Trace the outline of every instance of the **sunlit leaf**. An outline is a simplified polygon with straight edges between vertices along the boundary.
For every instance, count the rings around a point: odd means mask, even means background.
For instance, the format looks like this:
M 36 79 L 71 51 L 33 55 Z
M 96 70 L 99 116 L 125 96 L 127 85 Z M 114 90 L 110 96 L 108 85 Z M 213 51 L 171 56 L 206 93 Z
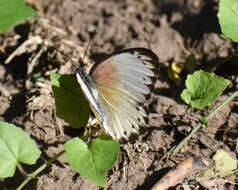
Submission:
M 12 27 L 26 20 L 35 16 L 36 16 L 36 14 L 34 10 L 30 7 L 26 5 L 24 0 L 8 0 L 10 1 L 4 0 L 0 0 L 0 33 L 2 33 L 4 31 L 8 30 Z
M 224 90 L 229 84 L 229 80 L 223 78 L 215 75 L 214 73 L 208 73 L 201 70 L 195 72 L 191 75 L 188 75 L 187 79 L 186 80 L 186 89 L 182 92 L 181 97 L 187 104 L 191 104 L 191 106 L 200 109 L 206 106 L 208 106 L 212 105 L 217 98 Z
M 92 143 L 90 142 L 88 146 L 85 142 L 78 138 L 75 138 L 67 142 L 64 146 L 66 152 L 66 156 L 72 168 L 73 168 L 80 174 L 84 176 L 94 182 L 99 186 L 104 187 L 106 182 L 106 174 L 108 170 L 112 168 L 115 163 L 117 159 L 120 146 L 118 142 L 111 139 L 105 135 L 101 135 Z
M 41 153 L 39 149 L 37 147 L 34 141 L 30 138 L 28 133 L 26 133 L 20 128 L 15 126 L 15 125 L 3 122 L 0 122 L 0 178 L 12 177 L 14 175 L 16 167 L 17 164 L 22 163 L 28 164 L 30 165 L 35 164 Z
M 218 17 L 222 32 L 223 32 L 225 36 L 231 39 L 236 42 L 238 42 L 238 1 L 236 0 L 220 0 L 219 5 Z

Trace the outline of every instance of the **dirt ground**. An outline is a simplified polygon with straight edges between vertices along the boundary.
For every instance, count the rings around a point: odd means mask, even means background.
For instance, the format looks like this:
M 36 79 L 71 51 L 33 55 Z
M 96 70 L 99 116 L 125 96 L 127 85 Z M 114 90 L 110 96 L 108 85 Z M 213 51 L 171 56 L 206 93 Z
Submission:
M 218 0 L 133 0 L 114 1 L 110 0 L 89 0 L 85 1 L 75 0 L 41 0 L 39 5 L 43 10 L 40 16 L 21 24 L 10 31 L 0 35 L 0 83 L 2 91 L 0 98 L 0 120 L 16 124 L 28 132 L 35 141 L 43 153 L 35 166 L 24 166 L 27 172 L 31 173 L 45 161 L 63 149 L 63 144 L 71 138 L 82 135 L 85 129 L 73 129 L 55 115 L 55 106 L 49 76 L 52 71 L 63 74 L 75 72 L 75 67 L 69 60 L 60 54 L 47 48 L 49 42 L 67 55 L 77 60 L 83 55 L 90 38 L 91 31 L 96 28 L 96 33 L 92 43 L 87 52 L 86 59 L 88 68 L 103 55 L 120 49 L 136 47 L 151 48 L 158 56 L 161 63 L 156 89 L 149 106 L 151 113 L 163 113 L 164 117 L 150 117 L 150 127 L 133 142 L 121 145 L 120 155 L 116 165 L 108 172 L 106 189 L 115 190 L 146 190 L 151 188 L 168 170 L 187 158 L 195 155 L 210 158 L 220 148 L 224 149 L 237 158 L 238 154 L 238 106 L 237 99 L 233 100 L 213 117 L 209 122 L 208 128 L 202 127 L 177 154 L 170 156 L 169 151 L 191 132 L 197 123 L 193 120 L 175 119 L 177 115 L 183 118 L 187 115 L 198 118 L 202 115 L 206 115 L 235 91 L 238 86 L 238 70 L 229 65 L 224 65 L 216 70 L 217 74 L 230 80 L 231 84 L 219 98 L 214 106 L 200 110 L 192 109 L 181 100 L 180 94 L 184 88 L 184 81 L 181 86 L 176 86 L 169 78 L 167 74 L 167 68 L 170 62 L 179 62 L 183 63 L 188 55 L 186 50 L 194 53 L 198 62 L 201 67 L 207 67 L 217 59 L 234 53 L 237 49 L 233 43 L 220 37 L 221 33 L 217 18 Z M 28 184 L 24 189 L 51 190 L 55 189 L 60 190 L 70 189 L 74 190 L 103 189 L 78 174 L 69 166 L 63 154 L 59 159 Z M 200 181 L 199 175 L 189 175 L 182 183 L 170 189 L 183 189 L 236 190 L 238 185 L 234 183 L 238 176 L 230 176 L 224 179 L 220 178 L 214 179 L 212 185 L 207 182 Z M 13 178 L 0 181 L 0 189 L 14 189 L 25 179 L 17 172 Z M 18 52 L 10 61 L 9 56 L 20 46 L 22 51 Z M 23 43 L 28 40 L 28 45 L 24 47 Z

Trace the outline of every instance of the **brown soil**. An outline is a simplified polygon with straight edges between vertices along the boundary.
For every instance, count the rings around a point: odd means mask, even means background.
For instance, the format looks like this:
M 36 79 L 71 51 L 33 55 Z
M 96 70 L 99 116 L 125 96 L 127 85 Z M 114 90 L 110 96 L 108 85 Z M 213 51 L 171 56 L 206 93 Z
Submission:
M 158 55 L 161 63 L 160 75 L 156 84 L 156 89 L 151 101 L 150 108 L 150 113 L 162 113 L 165 117 L 150 118 L 151 126 L 132 143 L 128 143 L 121 145 L 119 158 L 114 168 L 108 172 L 106 189 L 117 190 L 143 190 L 150 189 L 168 170 L 187 158 L 196 155 L 211 158 L 217 149 L 222 148 L 238 156 L 237 140 L 238 134 L 238 108 L 237 99 L 231 102 L 214 116 L 209 122 L 208 128 L 201 128 L 185 146 L 173 157 L 168 152 L 190 133 L 196 122 L 192 120 L 176 119 L 176 115 L 183 117 L 189 115 L 198 118 L 202 115 L 206 115 L 235 91 L 238 84 L 238 70 L 226 65 L 216 70 L 216 74 L 223 76 L 231 81 L 231 85 L 217 101 L 215 105 L 200 111 L 192 109 L 181 100 L 180 94 L 184 88 L 184 85 L 177 86 L 168 78 L 167 71 L 168 64 L 172 62 L 184 62 L 187 56 L 185 49 L 194 53 L 201 67 L 207 67 L 217 59 L 234 53 L 236 49 L 233 43 L 220 37 L 220 30 L 217 18 L 218 0 L 209 1 L 203 0 L 190 1 L 176 0 L 145 0 L 139 1 L 127 0 L 123 1 L 103 0 L 74 1 L 70 0 L 59 1 L 47 0 L 42 0 L 40 5 L 44 11 L 41 15 L 20 25 L 0 36 L 0 84 L 6 91 L 0 95 L 0 120 L 12 123 L 22 127 L 26 132 L 30 133 L 43 153 L 36 166 L 24 166 L 27 172 L 31 173 L 45 161 L 63 149 L 63 144 L 69 139 L 82 134 L 83 129 L 72 129 L 66 123 L 55 116 L 55 109 L 49 76 L 52 71 L 63 74 L 72 73 L 76 70 L 69 60 L 60 54 L 50 50 L 43 43 L 49 42 L 66 54 L 78 60 L 83 54 L 90 38 L 90 32 L 95 28 L 96 34 L 86 56 L 86 61 L 92 63 L 97 60 L 105 53 L 110 53 L 123 48 L 141 47 L 150 48 Z M 103 189 L 78 174 L 69 166 L 64 155 L 28 184 L 24 189 L 54 190 L 78 189 L 82 190 L 95 189 Z M 217 189 L 221 190 L 238 188 L 234 183 L 234 175 L 224 179 L 217 179 L 212 186 L 207 183 L 198 181 L 199 176 L 190 176 L 181 183 L 172 189 Z M 0 181 L 0 189 L 15 189 L 24 179 L 17 171 L 15 177 Z M 4 63 L 11 54 L 27 40 L 31 42 L 7 64 Z M 43 80 L 35 80 L 36 72 L 42 76 Z M 38 40 L 43 38 L 43 42 Z M 88 68 L 92 65 L 88 64 Z

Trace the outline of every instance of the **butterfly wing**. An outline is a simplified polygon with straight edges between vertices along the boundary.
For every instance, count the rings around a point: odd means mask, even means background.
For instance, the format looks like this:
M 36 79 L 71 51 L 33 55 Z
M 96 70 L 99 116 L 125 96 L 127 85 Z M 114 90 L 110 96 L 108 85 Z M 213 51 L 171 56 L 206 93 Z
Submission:
M 146 108 L 144 105 L 146 101 L 150 96 L 153 89 L 156 76 L 158 72 L 158 58 L 152 51 L 144 48 L 134 48 L 125 50 L 109 55 L 108 58 L 101 62 L 95 64 L 90 71 L 90 74 L 95 82 L 98 91 L 100 103 L 107 117 L 102 125 L 107 133 L 115 139 L 118 140 L 122 138 L 128 139 L 132 133 L 137 133 L 139 129 L 139 126 L 145 126 L 148 122 Z

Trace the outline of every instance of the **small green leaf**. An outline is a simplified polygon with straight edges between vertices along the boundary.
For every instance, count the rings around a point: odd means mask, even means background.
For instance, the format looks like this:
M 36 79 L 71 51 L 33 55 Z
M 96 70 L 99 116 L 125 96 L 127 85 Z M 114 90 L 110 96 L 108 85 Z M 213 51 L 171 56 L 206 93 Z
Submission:
M 200 119 L 201 123 L 203 123 L 207 128 L 208 124 L 208 120 L 204 117 L 202 116 Z
M 21 129 L 12 124 L 7 123 L 3 122 L 0 122 L 0 178 L 12 177 L 14 175 L 16 167 L 17 164 L 22 163 L 28 164 L 30 165 L 35 164 L 41 153 L 39 149 L 37 147 L 34 141 L 30 138 L 28 133 L 26 133 Z
M 37 73 L 33 75 L 34 80 L 37 81 L 43 81 L 44 79 L 44 77 L 40 74 L 42 73 Z
M 186 80 L 186 85 L 187 89 L 186 89 L 182 92 L 181 97 L 187 104 L 191 104 L 191 106 L 200 109 L 206 106 L 209 106 L 213 104 L 217 97 L 221 95 L 221 94 L 224 90 L 229 84 L 229 80 L 217 76 L 213 73 L 208 73 L 201 70 L 199 70 L 188 76 Z
M 238 1 L 236 0 L 220 0 L 219 6 L 218 17 L 222 32 L 223 32 L 225 36 L 231 39 L 236 42 L 238 42 Z
M 26 20 L 35 16 L 36 16 L 36 14 L 34 10 L 30 7 L 26 5 L 24 0 L 12 0 L 8 1 L 4 0 L 0 0 L 0 33 L 2 33 L 4 31 L 8 30 L 12 27 Z
M 88 103 L 84 98 L 83 92 L 81 90 L 78 84 L 74 75 L 60 75 L 55 73 L 51 73 L 50 79 L 51 78 L 52 87 L 55 99 L 56 109 L 56 115 L 61 118 L 70 123 L 73 128 L 78 128 L 86 125 L 87 124 L 90 113 L 90 108 Z
M 60 88 L 60 84 L 59 80 L 62 75 L 52 72 L 50 75 L 50 78 L 52 86 L 56 86 L 56 87 Z
M 78 172 L 79 174 L 84 176 L 98 185 L 104 188 L 106 180 L 106 174 L 108 170 L 112 168 L 116 161 L 118 156 L 120 145 L 117 141 L 115 141 L 104 135 L 101 135 L 92 143 L 87 144 L 79 138 L 75 138 L 71 140 L 64 144 L 64 147 L 66 151 L 66 156 L 72 168 Z

